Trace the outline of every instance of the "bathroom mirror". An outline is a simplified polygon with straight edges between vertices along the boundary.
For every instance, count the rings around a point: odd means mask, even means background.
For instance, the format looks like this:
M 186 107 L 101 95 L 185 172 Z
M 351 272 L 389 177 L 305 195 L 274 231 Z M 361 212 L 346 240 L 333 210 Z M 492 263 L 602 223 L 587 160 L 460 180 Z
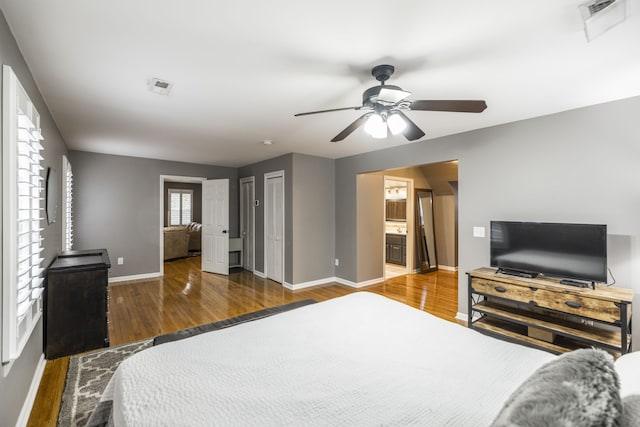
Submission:
M 435 227 L 433 211 L 433 197 L 432 190 L 428 189 L 415 189 L 415 225 L 420 272 L 423 273 L 433 271 L 437 269 L 437 260 L 435 234 Z

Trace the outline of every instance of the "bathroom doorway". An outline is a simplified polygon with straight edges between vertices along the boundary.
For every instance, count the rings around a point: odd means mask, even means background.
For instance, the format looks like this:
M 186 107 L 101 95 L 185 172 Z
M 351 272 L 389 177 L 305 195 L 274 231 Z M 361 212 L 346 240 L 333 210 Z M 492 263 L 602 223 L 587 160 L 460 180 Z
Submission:
M 413 271 L 413 227 L 413 202 L 412 198 L 413 190 L 413 180 L 408 178 L 384 176 L 384 210 L 385 214 L 384 223 L 384 275 L 385 279 L 407 274 Z

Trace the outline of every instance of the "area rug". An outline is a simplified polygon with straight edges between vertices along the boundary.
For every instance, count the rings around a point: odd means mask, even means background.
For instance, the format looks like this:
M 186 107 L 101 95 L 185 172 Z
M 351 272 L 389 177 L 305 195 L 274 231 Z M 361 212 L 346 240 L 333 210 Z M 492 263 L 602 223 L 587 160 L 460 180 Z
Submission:
M 71 357 L 70 360 L 57 423 L 57 427 L 68 427 L 85 426 L 92 412 L 97 405 L 104 390 L 119 364 L 128 357 L 151 346 L 153 340 L 145 340 L 138 342 L 99 350 Z

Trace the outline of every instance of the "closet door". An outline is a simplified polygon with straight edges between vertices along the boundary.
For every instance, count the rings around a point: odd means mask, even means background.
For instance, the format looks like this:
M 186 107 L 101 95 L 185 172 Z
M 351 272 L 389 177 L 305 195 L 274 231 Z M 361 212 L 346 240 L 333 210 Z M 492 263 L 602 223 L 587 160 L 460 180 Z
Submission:
M 255 263 L 255 182 L 254 177 L 240 179 L 241 198 L 240 196 L 241 206 L 241 217 L 240 230 L 243 241 L 243 258 L 241 261 L 243 268 L 253 272 Z
M 265 265 L 267 278 L 271 279 L 279 283 L 283 283 L 284 261 L 284 171 L 265 174 Z

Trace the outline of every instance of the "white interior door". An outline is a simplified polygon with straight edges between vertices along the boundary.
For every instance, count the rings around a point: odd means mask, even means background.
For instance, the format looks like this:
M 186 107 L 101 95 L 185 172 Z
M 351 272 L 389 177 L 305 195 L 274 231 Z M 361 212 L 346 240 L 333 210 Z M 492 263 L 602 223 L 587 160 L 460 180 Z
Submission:
M 202 192 L 203 196 L 202 211 L 203 218 L 202 235 L 202 270 L 209 272 L 228 275 L 229 273 L 229 179 L 219 179 L 217 180 L 206 180 L 202 182 Z
M 283 284 L 284 259 L 284 172 L 275 172 L 277 173 L 265 174 L 265 265 L 267 278 L 271 279 Z
M 241 192 L 240 202 L 241 200 L 241 217 L 240 232 L 243 239 L 243 257 L 242 264 L 245 269 L 253 272 L 255 262 L 255 180 L 253 176 L 249 178 L 244 178 L 240 180 L 241 184 L 240 188 Z

